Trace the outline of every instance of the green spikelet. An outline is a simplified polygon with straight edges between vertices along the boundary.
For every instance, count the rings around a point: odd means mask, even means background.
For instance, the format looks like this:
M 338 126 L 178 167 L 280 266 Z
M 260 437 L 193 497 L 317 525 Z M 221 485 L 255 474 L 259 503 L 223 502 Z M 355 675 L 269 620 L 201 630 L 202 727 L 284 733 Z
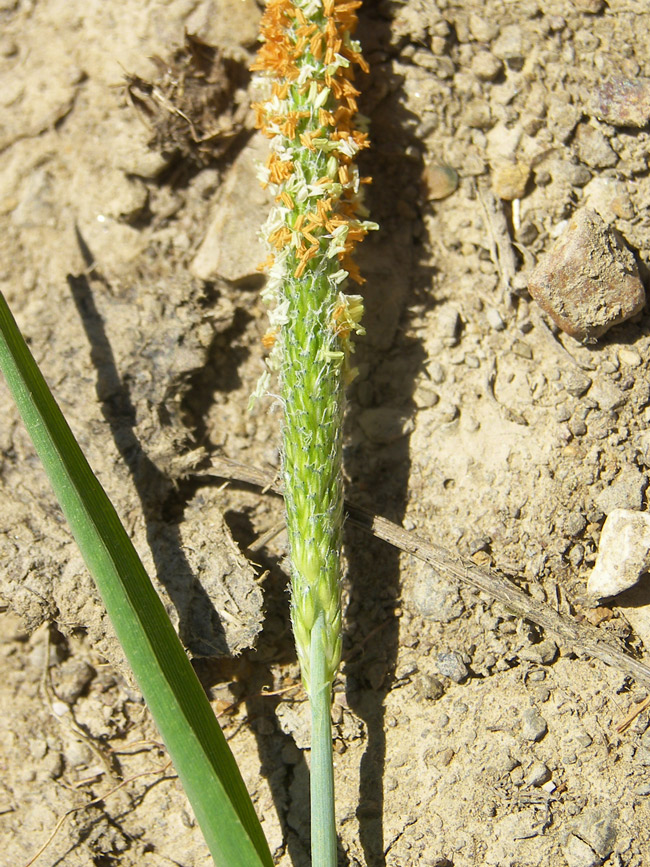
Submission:
M 360 321 L 363 310 L 362 297 L 341 291 L 348 278 L 364 282 L 350 257 L 353 246 L 377 225 L 358 217 L 365 213 L 359 197 L 362 180 L 353 159 L 368 144 L 367 135 L 352 125 L 358 92 L 352 84 L 352 63 L 368 69 L 352 36 L 359 2 L 340 0 L 269 0 L 261 25 L 263 43 L 254 69 L 263 72 L 271 93 L 256 107 L 259 128 L 271 139 L 271 153 L 261 171 L 261 182 L 275 194 L 277 204 L 262 230 L 270 253 L 267 263 L 269 276 L 263 297 L 273 305 L 265 343 L 273 346 L 268 365 L 279 373 L 284 415 L 283 444 L 283 473 L 291 562 L 291 615 L 304 685 L 311 695 L 311 658 L 313 630 L 320 619 L 319 640 L 323 642 L 326 681 L 332 682 L 340 660 L 341 644 L 340 556 L 343 513 L 341 470 L 341 443 L 345 385 L 356 373 L 350 366 L 351 334 L 363 332 Z M 257 394 L 266 391 L 269 373 L 261 379 Z

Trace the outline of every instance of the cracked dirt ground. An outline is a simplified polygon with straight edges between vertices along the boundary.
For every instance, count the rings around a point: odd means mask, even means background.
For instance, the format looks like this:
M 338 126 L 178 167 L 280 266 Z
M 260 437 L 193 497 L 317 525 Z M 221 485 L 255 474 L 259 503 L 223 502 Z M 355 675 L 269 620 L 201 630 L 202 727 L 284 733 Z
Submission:
M 262 368 L 263 310 L 256 234 L 268 206 L 253 173 L 264 148 L 251 126 L 249 75 L 262 5 L 254 0 L 174 0 L 126 5 L 110 0 L 0 0 L 0 284 L 60 404 L 158 584 L 237 756 L 279 866 L 307 865 L 307 712 L 289 632 L 281 502 L 253 486 L 224 482 L 210 467 L 213 455 L 274 472 L 278 464 L 278 415 L 268 402 L 249 415 L 245 407 Z M 614 74 L 635 80 L 650 77 L 650 14 L 641 0 L 489 0 L 364 2 L 359 33 L 372 72 L 360 81 L 373 142 L 362 171 L 374 177 L 367 204 L 381 228 L 358 252 L 366 283 L 367 335 L 356 350 L 360 374 L 350 391 L 345 458 L 349 499 L 484 567 L 498 570 L 533 598 L 602 631 L 603 637 L 643 660 L 650 645 L 643 597 L 626 606 L 598 607 L 585 591 L 606 513 L 616 505 L 645 510 L 649 463 L 650 333 L 646 311 L 587 348 L 557 331 L 526 292 L 528 274 L 574 212 L 587 203 L 617 228 L 637 257 L 645 280 L 650 256 L 648 130 L 610 126 L 589 114 L 593 87 Z M 373 867 L 556 867 L 640 867 L 650 861 L 650 715 L 643 709 L 623 733 L 616 727 L 646 697 L 646 687 L 537 628 L 534 624 L 350 525 L 346 534 L 345 643 L 334 706 L 340 863 Z M 153 728 L 124 667 L 94 592 L 4 387 L 0 384 L 0 591 L 6 611 L 1 615 L 0 836 L 6 864 L 25 865 L 72 809 L 36 863 L 52 867 L 208 865 L 210 859 Z M 460 183 L 451 195 L 439 199 L 440 169 Z M 514 173 L 524 185 L 516 202 L 501 198 Z

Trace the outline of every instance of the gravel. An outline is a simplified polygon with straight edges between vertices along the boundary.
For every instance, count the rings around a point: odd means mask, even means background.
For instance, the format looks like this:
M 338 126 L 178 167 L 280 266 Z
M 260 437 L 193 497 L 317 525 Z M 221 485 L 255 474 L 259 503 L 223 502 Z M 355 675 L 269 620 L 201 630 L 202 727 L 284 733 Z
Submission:
M 603 490 L 596 499 L 596 505 L 607 515 L 611 514 L 615 509 L 622 509 L 634 511 L 639 511 L 643 507 L 644 493 L 648 485 L 648 477 L 636 467 L 626 467 L 621 471 L 612 484 Z
M 574 834 L 570 834 L 563 848 L 563 853 L 566 860 L 567 867 L 597 867 L 602 863 L 599 857 L 590 846 Z
M 580 159 L 588 166 L 601 169 L 615 166 L 619 160 L 618 156 L 611 146 L 608 140 L 601 131 L 588 124 L 580 123 L 577 128 L 575 134 L 575 141 Z
M 594 90 L 590 107 L 594 116 L 614 126 L 644 128 L 650 121 L 650 78 L 639 78 L 633 81 L 629 79 L 618 77 L 614 77 L 598 85 Z
M 534 761 L 526 773 L 525 778 L 525 783 L 530 786 L 540 787 L 551 779 L 551 772 L 545 763 L 541 761 Z
M 437 654 L 437 669 L 440 674 L 451 679 L 454 683 L 461 683 L 466 680 L 469 674 L 469 670 L 460 653 L 456 651 L 444 651 Z
M 582 811 L 573 826 L 573 833 L 588 844 L 601 858 L 606 859 L 612 852 L 616 842 L 616 823 L 619 815 L 616 810 L 603 807 L 591 807 Z
M 546 721 L 535 708 L 529 708 L 523 712 L 522 717 L 521 734 L 525 740 L 536 742 L 540 741 L 546 734 L 548 729 Z

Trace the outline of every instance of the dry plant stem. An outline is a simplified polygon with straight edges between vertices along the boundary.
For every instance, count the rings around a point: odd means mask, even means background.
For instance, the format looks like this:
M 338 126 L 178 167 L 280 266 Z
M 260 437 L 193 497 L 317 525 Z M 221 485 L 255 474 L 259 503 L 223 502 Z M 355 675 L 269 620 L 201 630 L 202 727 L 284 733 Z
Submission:
M 650 687 L 650 667 L 614 645 L 596 628 L 577 621 L 532 598 L 506 578 L 492 570 L 482 569 L 472 562 L 409 532 L 392 522 L 347 502 L 344 507 L 350 522 L 375 536 L 431 565 L 440 575 L 484 593 L 503 604 L 506 608 L 546 629 L 574 651 L 590 656 Z M 243 482 L 281 494 L 281 489 L 270 474 L 224 458 L 212 457 L 212 466 L 205 474 Z
M 364 282 L 350 256 L 355 245 L 375 225 L 358 217 L 365 212 L 360 200 L 361 179 L 353 159 L 368 144 L 366 135 L 353 126 L 358 92 L 352 84 L 352 63 L 368 69 L 352 36 L 360 0 L 269 0 L 261 22 L 261 47 L 253 69 L 265 74 L 266 98 L 255 106 L 258 126 L 271 141 L 271 153 L 260 173 L 261 183 L 275 194 L 276 204 L 263 229 L 269 255 L 265 264 L 270 273 L 262 297 L 273 305 L 264 345 L 272 349 L 268 367 L 279 374 L 281 399 L 284 409 L 283 446 L 283 474 L 291 566 L 291 617 L 302 676 L 312 709 L 312 764 L 311 785 L 312 865 L 335 867 L 336 847 L 330 708 L 332 684 L 341 656 L 340 556 L 343 514 L 341 443 L 345 383 L 355 375 L 349 363 L 352 333 L 361 333 L 362 299 L 342 292 L 348 277 Z M 256 397 L 267 390 L 269 374 L 261 378 Z

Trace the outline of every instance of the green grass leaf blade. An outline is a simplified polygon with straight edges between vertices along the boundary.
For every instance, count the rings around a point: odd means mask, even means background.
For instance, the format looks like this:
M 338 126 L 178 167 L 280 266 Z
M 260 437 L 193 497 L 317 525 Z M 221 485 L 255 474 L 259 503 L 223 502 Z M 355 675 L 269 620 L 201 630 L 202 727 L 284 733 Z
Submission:
M 0 292 L 0 366 L 87 565 L 97 585 L 117 635 L 182 782 L 217 867 L 272 867 L 273 862 L 264 835 L 234 758 L 197 677 L 142 564 L 113 507 L 88 464 L 36 364 Z

